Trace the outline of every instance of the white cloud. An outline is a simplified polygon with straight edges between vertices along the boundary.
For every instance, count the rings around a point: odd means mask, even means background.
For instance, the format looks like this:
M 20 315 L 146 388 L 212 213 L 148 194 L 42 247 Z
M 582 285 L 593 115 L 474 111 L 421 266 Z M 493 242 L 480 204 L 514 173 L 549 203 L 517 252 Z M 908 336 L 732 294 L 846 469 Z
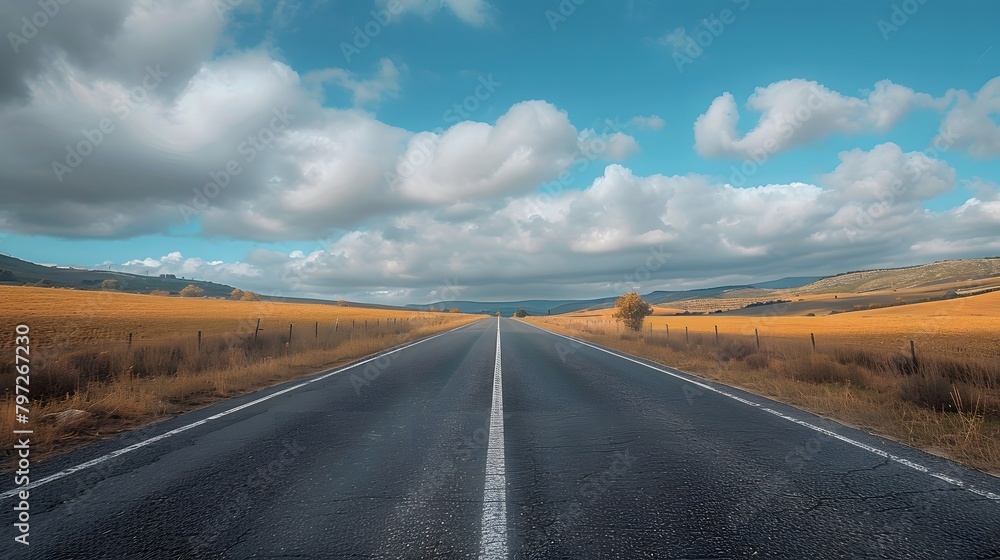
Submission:
M 684 27 L 679 27 L 670 32 L 669 32 L 656 40 L 658 44 L 669 47 L 675 51 L 673 52 L 679 52 L 688 46 L 688 36 Z
M 361 79 L 353 72 L 340 68 L 329 68 L 312 72 L 306 76 L 306 81 L 319 84 L 328 82 L 348 90 L 352 93 L 355 105 L 359 106 L 371 103 L 377 103 L 387 98 L 394 98 L 399 96 L 401 89 L 399 81 L 401 72 L 389 58 L 382 58 L 379 62 L 377 74 L 369 79 Z
M 965 91 L 956 91 L 957 103 L 946 115 L 941 125 L 941 131 L 936 141 L 946 146 L 953 146 L 967 149 L 969 153 L 978 158 L 991 158 L 1000 156 L 1000 103 L 1000 76 L 989 81 L 976 93 L 971 95 Z
M 258 49 L 203 62 L 173 94 L 160 95 L 157 87 L 134 99 L 132 83 L 97 77 L 65 61 L 47 67 L 44 78 L 32 79 L 28 104 L 0 104 L 0 128 L 23 132 L 0 137 L 0 182 L 33 186 L 10 192 L 0 213 L 0 229 L 36 234 L 115 238 L 161 232 L 196 218 L 206 234 L 258 240 L 315 239 L 362 224 L 369 219 L 418 208 L 433 208 L 454 220 L 506 197 L 526 193 L 566 171 L 585 146 L 565 113 L 542 101 L 528 101 L 514 105 L 493 124 L 465 121 L 439 132 L 411 132 L 382 123 L 365 111 L 323 107 L 313 85 L 325 78 L 352 89 L 359 104 L 378 99 L 396 86 L 397 67 L 383 58 L 378 78 L 367 80 L 339 71 L 323 71 L 303 79 L 291 68 Z M 594 159 L 616 162 L 638 151 L 634 140 L 621 132 L 602 137 L 608 147 Z M 80 130 L 93 135 L 104 118 L 115 128 L 91 142 Z M 69 154 L 82 144 L 90 154 L 83 158 Z
M 976 187 L 977 197 L 954 209 L 937 213 L 922 210 L 921 200 L 954 187 L 954 170 L 920 153 L 903 153 L 895 144 L 884 144 L 867 151 L 842 152 L 840 165 L 817 185 L 796 183 L 737 188 L 700 175 L 641 177 L 619 164 L 608 165 L 601 176 L 584 190 L 565 190 L 539 205 L 538 192 L 507 197 L 499 206 L 473 206 L 463 216 L 444 218 L 434 209 L 412 209 L 398 213 L 363 230 L 352 231 L 290 255 L 260 249 L 244 259 L 261 276 L 254 289 L 276 289 L 275 277 L 298 293 L 330 297 L 393 298 L 398 302 L 435 299 L 434 293 L 463 298 L 499 298 L 510 281 L 543 297 L 603 296 L 627 286 L 644 290 L 727 277 L 778 277 L 807 270 L 820 274 L 873 265 L 884 266 L 945 257 L 981 255 L 995 250 L 1000 232 L 1000 197 L 996 188 L 985 183 Z M 907 187 L 886 198 L 872 194 L 893 184 L 893 174 L 905 176 Z M 635 270 L 656 263 L 646 276 L 636 279 Z M 464 286 L 456 295 L 454 285 Z
M 618 162 L 623 161 L 636 154 L 640 151 L 640 147 L 634 138 L 622 132 L 600 133 L 593 129 L 583 129 L 579 135 L 579 143 L 582 154 L 593 159 L 597 157 L 606 161 Z
M 740 116 L 734 96 L 728 92 L 716 98 L 705 113 L 698 117 L 694 126 L 696 150 L 705 158 L 747 158 L 762 154 L 773 154 L 835 134 L 857 134 L 865 132 L 886 132 L 914 108 L 923 107 L 942 109 L 948 103 L 948 98 L 938 99 L 888 81 L 878 82 L 866 98 L 845 96 L 814 81 L 794 79 L 774 83 L 764 88 L 757 88 L 747 101 L 747 108 L 761 115 L 752 129 L 742 135 L 737 129 Z
M 870 202 L 889 200 L 898 202 L 928 200 L 952 190 L 956 185 L 956 172 L 943 161 L 932 158 L 921 152 L 904 153 L 895 143 L 887 143 L 877 146 L 868 152 L 857 149 L 839 154 L 841 164 L 831 173 L 821 178 L 821 183 L 836 193 L 845 200 L 856 202 Z
M 636 127 L 634 128 L 653 130 L 663 130 L 666 121 L 657 115 L 646 116 L 638 115 L 628 120 L 625 126 Z
M 773 277 L 807 270 L 821 272 L 990 250 L 1000 237 L 1000 202 L 995 185 L 981 181 L 969 185 L 975 195 L 958 208 L 938 213 L 925 211 L 920 203 L 954 188 L 956 172 L 941 161 L 888 144 L 843 152 L 817 184 L 794 182 L 741 189 L 699 175 L 639 177 L 622 165 L 609 165 L 588 188 L 541 193 L 539 187 L 590 161 L 621 162 L 639 151 L 637 141 L 626 133 L 576 129 L 566 113 L 544 100 L 516 103 L 494 122 L 458 122 L 446 130 L 412 131 L 386 124 L 364 109 L 326 107 L 314 85 L 324 78 L 350 90 L 360 106 L 398 93 L 400 67 L 385 58 L 372 78 L 332 69 L 304 77 L 263 49 L 214 51 L 222 41 L 219 17 L 200 3 L 110 2 L 91 9 L 53 23 L 15 60 L 1 53 L 0 104 L 0 166 L 0 231 L 51 236 L 121 238 L 165 232 L 185 222 L 180 209 L 204 198 L 198 216 L 203 234 L 299 244 L 281 251 L 255 250 L 239 262 L 225 263 L 210 255 L 186 258 L 179 250 L 155 259 L 140 250 L 124 267 L 210 279 L 268 293 L 292 290 L 301 295 L 387 294 L 403 301 L 419 299 L 452 281 L 467 287 L 463 297 L 502 298 L 513 282 L 520 292 L 547 296 L 608 295 L 614 284 L 658 254 L 670 256 L 643 285 L 683 284 L 736 274 Z M 784 149 L 828 135 L 890 130 L 913 107 L 941 108 L 944 102 L 885 81 L 864 98 L 846 97 L 812 82 L 793 80 L 758 89 L 747 105 L 762 116 L 750 133 L 737 133 L 738 112 L 732 95 L 720 96 L 695 126 L 699 150 L 710 157 L 739 157 L 758 149 Z M 992 82 L 974 97 L 962 97 L 944 121 L 964 132 L 959 143 L 978 155 L 993 151 L 990 117 L 996 93 Z M 104 118 L 115 126 L 59 181 L 51 169 L 98 128 Z M 472 25 L 489 22 L 474 15 L 490 5 L 480 2 L 444 4 Z M 815 94 L 813 114 L 787 139 L 782 126 Z M 631 118 L 626 126 L 657 131 L 665 125 L 659 116 Z M 151 89 L 139 87 L 157 62 L 167 75 Z M 164 41 L 187 26 L 200 32 L 189 42 Z M 408 5 L 417 12 L 428 6 L 420 2 Z
M 492 23 L 496 9 L 488 2 L 484 0 L 395 0 L 401 4 L 402 9 L 401 13 L 414 13 L 428 19 L 437 13 L 446 9 L 452 13 L 463 22 L 473 26 L 480 27 Z M 390 0 L 379 0 L 379 5 L 385 7 L 390 4 Z

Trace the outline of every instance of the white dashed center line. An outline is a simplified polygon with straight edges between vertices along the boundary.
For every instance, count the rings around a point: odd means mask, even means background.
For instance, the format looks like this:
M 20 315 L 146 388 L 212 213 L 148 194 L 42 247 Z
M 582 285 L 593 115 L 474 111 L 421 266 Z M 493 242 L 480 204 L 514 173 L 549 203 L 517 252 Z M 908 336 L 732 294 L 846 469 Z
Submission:
M 505 473 L 503 410 L 501 360 L 500 320 L 498 316 L 497 325 L 497 339 L 492 401 L 484 489 L 481 537 L 479 559 L 505 559 L 507 555 L 506 486 Z

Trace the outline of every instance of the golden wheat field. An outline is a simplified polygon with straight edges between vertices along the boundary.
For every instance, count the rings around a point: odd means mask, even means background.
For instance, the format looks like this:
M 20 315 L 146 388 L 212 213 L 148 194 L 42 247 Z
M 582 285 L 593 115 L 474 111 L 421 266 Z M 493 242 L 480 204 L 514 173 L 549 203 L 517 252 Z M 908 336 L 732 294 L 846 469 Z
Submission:
M 280 331 L 287 333 L 289 324 L 293 324 L 293 331 L 313 336 L 317 321 L 322 333 L 335 327 L 345 328 L 355 322 L 356 328 L 363 328 L 365 321 L 382 324 L 386 321 L 444 321 L 443 314 L 304 303 L 281 303 L 261 301 L 235 301 L 30 287 L 0 287 L 0 327 L 13 334 L 14 325 L 25 324 L 30 327 L 33 345 L 41 347 L 75 347 L 105 343 L 126 342 L 131 332 L 135 341 L 197 336 L 199 330 L 205 335 L 254 332 L 259 317 L 262 332 Z M 0 348 L 13 344 L 13 336 L 0 337 Z
M 665 332 L 669 324 L 671 337 L 684 337 L 684 328 L 688 328 L 690 334 L 713 337 L 717 325 L 721 336 L 732 335 L 753 336 L 756 328 L 764 345 L 771 339 L 810 341 L 810 332 L 815 335 L 818 344 L 846 344 L 875 349 L 909 351 L 909 341 L 913 339 L 919 353 L 932 353 L 950 355 L 976 355 L 994 357 L 1000 355 L 1000 291 L 955 299 L 813 317 L 801 316 L 742 316 L 712 315 L 676 316 L 657 314 L 646 319 L 644 329 Z M 584 311 L 557 317 L 536 317 L 536 321 L 582 325 L 613 330 L 618 329 L 612 316 L 614 309 Z
M 0 329 L 8 333 L 0 347 L 13 347 L 16 325 L 28 324 L 31 353 L 31 400 L 37 456 L 41 457 L 220 400 L 345 363 L 424 337 L 479 320 L 482 316 L 314 304 L 216 300 L 24 287 L 0 287 Z M 0 395 L 0 444 L 6 448 L 12 445 L 14 394 L 10 385 Z M 0 360 L 0 373 L 13 372 L 13 351 L 8 360 Z M 60 413 L 76 413 L 73 422 L 62 422 Z M 288 339 L 289 325 L 293 325 L 293 339 Z M 262 330 L 255 336 L 258 318 Z

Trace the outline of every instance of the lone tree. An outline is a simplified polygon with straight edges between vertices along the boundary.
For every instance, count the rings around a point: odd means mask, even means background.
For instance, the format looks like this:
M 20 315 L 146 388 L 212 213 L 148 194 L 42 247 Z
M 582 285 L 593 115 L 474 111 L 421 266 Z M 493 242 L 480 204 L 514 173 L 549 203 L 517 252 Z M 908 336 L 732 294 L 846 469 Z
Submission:
M 523 309 L 519 309 L 514 313 L 514 317 L 521 318 L 525 317 L 529 314 Z
M 646 302 L 635 292 L 630 292 L 623 295 L 616 300 L 615 306 L 617 310 L 613 316 L 615 319 L 623 322 L 625 326 L 635 331 L 640 331 L 645 317 L 652 314 L 652 307 Z
M 205 290 L 200 287 L 193 285 L 188 285 L 180 291 L 180 297 L 203 297 L 205 294 Z

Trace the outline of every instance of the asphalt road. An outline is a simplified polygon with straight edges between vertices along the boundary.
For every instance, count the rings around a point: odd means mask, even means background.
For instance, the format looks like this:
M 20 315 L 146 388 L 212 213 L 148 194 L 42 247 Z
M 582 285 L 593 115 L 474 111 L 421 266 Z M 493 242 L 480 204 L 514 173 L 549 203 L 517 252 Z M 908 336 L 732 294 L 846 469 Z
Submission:
M 17 530 L 9 524 L 0 545 L 0 558 L 750 558 L 1000 558 L 1000 480 L 941 459 L 725 386 L 707 383 L 666 368 L 659 369 L 507 319 L 498 320 L 489 318 L 343 371 L 329 372 L 222 403 L 32 466 L 30 498 L 30 546 L 14 543 Z M 2 515 L 15 522 L 11 476 L 0 484 Z

